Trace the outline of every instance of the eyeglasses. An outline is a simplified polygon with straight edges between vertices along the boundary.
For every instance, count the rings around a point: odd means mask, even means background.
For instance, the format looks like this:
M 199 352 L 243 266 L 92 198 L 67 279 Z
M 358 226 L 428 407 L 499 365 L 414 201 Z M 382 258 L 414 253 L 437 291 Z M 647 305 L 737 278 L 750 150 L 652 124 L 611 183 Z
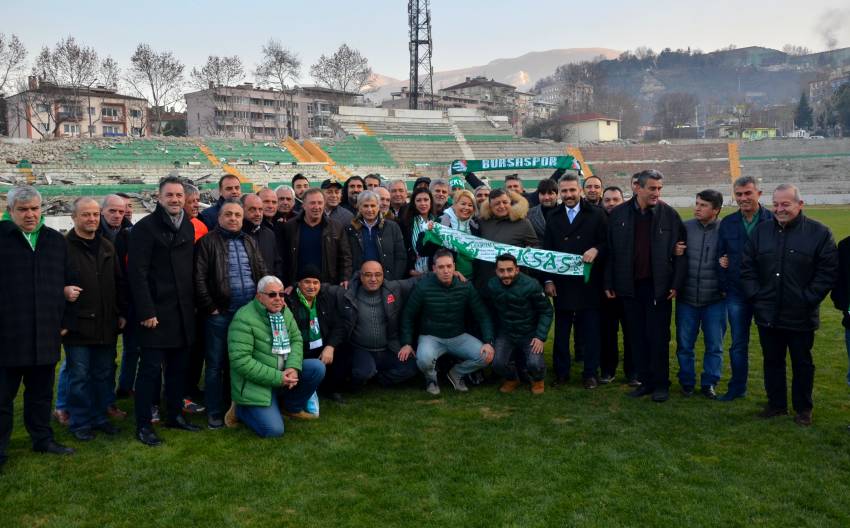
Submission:
M 278 297 L 282 298 L 284 297 L 284 293 L 282 291 L 278 292 L 279 291 L 274 291 L 272 292 L 260 292 L 264 295 L 265 295 L 270 298 L 278 298 Z

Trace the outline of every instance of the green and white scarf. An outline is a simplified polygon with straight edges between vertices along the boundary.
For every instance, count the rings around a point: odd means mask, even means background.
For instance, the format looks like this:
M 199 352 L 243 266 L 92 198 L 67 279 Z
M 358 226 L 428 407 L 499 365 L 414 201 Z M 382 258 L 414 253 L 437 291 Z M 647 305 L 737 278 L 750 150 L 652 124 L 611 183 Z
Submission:
M 591 264 L 584 263 L 581 255 L 572 254 L 534 248 L 520 247 L 498 243 L 478 237 L 435 223 L 432 229 L 425 231 L 425 240 L 452 250 L 461 255 L 488 262 L 495 262 L 497 256 L 506 253 L 513 255 L 520 266 L 552 274 L 578 276 L 584 276 L 585 282 L 589 281 L 590 276 Z
M 427 222 L 430 220 L 423 220 L 421 216 L 417 215 L 414 219 L 413 225 L 411 230 L 412 232 L 412 247 L 415 248 L 420 233 L 427 230 Z M 417 252 L 417 257 L 415 261 L 414 268 L 416 271 L 424 273 L 428 272 L 428 257 L 420 257 Z
M 272 354 L 276 355 L 278 359 L 278 370 L 283 370 L 287 358 L 291 350 L 290 338 L 287 331 L 283 314 L 280 312 L 273 313 L 269 312 L 269 317 L 272 333 Z
M 299 301 L 309 310 L 309 329 L 308 333 L 309 349 L 312 350 L 323 346 L 318 316 L 317 317 L 316 300 L 314 299 L 312 303 L 309 303 L 300 290 L 296 290 Z

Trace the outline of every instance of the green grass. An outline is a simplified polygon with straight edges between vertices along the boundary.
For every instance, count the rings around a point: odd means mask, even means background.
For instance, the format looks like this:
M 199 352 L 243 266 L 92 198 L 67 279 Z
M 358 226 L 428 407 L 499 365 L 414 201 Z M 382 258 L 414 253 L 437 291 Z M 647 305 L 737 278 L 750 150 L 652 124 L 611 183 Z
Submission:
M 323 401 L 321 419 L 310 423 L 287 421 L 283 439 L 259 441 L 246 428 L 193 434 L 161 430 L 166 445 L 152 450 L 132 439 L 132 421 L 126 421 L 118 439 L 98 438 L 87 445 L 75 442 L 57 426 L 57 439 L 79 449 L 74 457 L 62 458 L 32 454 L 20 417 L 19 397 L 9 462 L 0 480 L 0 527 L 129 526 L 669 526 L 850 526 L 847 498 L 850 487 L 850 401 L 845 380 L 847 360 L 838 313 L 826 302 L 821 311 L 823 322 L 816 339 L 815 422 L 811 428 L 797 427 L 790 417 L 764 421 L 754 417 L 765 400 L 758 338 L 753 331 L 749 398 L 728 404 L 680 396 L 674 383 L 671 401 L 661 404 L 626 397 L 627 387 L 618 383 L 587 392 L 577 384 L 548 390 L 536 399 L 523 390 L 511 395 L 498 394 L 496 384 L 475 388 L 468 394 L 456 394 L 446 385 L 440 398 L 428 397 L 417 385 L 387 391 L 371 387 L 342 406 Z M 810 215 L 831 225 L 838 240 L 850 234 L 850 208 L 811 208 Z M 671 344 L 671 373 L 674 381 L 677 368 Z M 726 360 L 721 389 L 730 377 Z

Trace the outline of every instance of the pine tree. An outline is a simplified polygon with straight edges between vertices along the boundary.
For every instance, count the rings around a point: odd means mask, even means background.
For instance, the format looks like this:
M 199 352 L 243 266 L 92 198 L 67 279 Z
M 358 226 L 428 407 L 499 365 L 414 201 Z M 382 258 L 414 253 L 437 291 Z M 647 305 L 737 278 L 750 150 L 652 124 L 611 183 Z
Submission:
M 795 122 L 798 128 L 805 129 L 810 129 L 813 125 L 813 111 L 809 103 L 805 91 L 801 95 L 798 106 L 795 113 Z

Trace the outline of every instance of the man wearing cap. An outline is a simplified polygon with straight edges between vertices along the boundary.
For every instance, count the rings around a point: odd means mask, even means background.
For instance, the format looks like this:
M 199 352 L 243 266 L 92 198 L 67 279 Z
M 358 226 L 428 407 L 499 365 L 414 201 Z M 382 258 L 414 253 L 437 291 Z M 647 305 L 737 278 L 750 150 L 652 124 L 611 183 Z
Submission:
M 332 179 L 327 179 L 322 182 L 321 186 L 322 194 L 324 195 L 325 213 L 328 218 L 337 222 L 343 227 L 348 225 L 354 217 L 354 213 L 341 205 L 343 190 L 343 186 L 338 180 Z
M 428 177 L 423 176 L 416 178 L 413 186 L 413 190 L 416 190 L 418 188 L 429 188 L 432 180 Z
M 298 272 L 296 286 L 287 297 L 286 304 L 292 312 L 294 320 L 301 333 L 303 344 L 304 359 L 318 359 L 324 365 L 327 371 L 321 387 L 323 394 L 335 401 L 342 402 L 340 393 L 350 364 L 349 359 L 339 349 L 345 338 L 345 328 L 337 314 L 334 292 L 321 282 L 321 271 L 315 265 L 307 265 Z
M 321 281 L 333 284 L 347 283 L 352 273 L 350 248 L 341 225 L 324 214 L 325 206 L 323 193 L 319 189 L 311 188 L 304 193 L 303 210 L 295 219 L 286 223 L 280 230 L 282 255 L 284 259 L 283 280 L 289 289 L 293 286 L 298 276 L 308 264 L 315 266 L 320 270 Z

